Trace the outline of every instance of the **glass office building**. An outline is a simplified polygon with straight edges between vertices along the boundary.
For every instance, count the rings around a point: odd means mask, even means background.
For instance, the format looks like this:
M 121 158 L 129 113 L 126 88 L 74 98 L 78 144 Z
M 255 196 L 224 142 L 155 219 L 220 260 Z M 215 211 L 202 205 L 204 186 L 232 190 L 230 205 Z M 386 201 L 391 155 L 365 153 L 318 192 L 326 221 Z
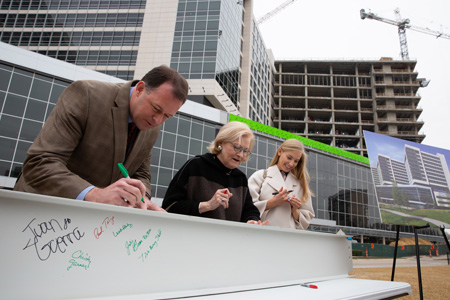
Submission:
M 170 66 L 175 69 L 187 79 L 215 79 L 224 90 L 234 104 L 238 106 L 239 98 L 240 66 L 240 58 L 242 30 L 242 21 L 243 7 L 231 1 L 194 1 L 180 0 L 178 5 Z
M 252 0 L 240 1 L 226 0 L 65 0 L 15 1 L 0 0 L 0 41 L 64 61 L 126 80 L 139 79 L 152 67 L 163 64 L 170 66 L 179 72 L 189 80 L 191 100 L 206 105 L 248 118 L 267 125 L 271 125 L 272 77 L 273 61 L 269 58 L 262 39 L 253 17 Z
M 147 0 L 134 0 L 120 1 L 104 0 L 100 1 L 90 0 L 64 1 L 57 0 L 39 1 L 13 1 L 1 0 L 0 5 L 0 22 L 2 29 L 0 33 L 0 41 L 22 47 L 32 51 L 78 65 L 92 68 L 104 73 L 126 79 L 133 78 L 144 15 L 144 11 Z
M 79 79 L 94 79 L 115 82 L 122 80 L 59 61 L 0 42 L 0 186 L 4 188 L 12 188 L 19 173 L 27 150 L 39 132 L 52 109 L 59 95 L 69 83 Z M 381 224 L 380 215 L 368 164 L 313 147 L 306 146 L 309 158 L 308 167 L 311 177 L 310 186 L 314 194 L 313 203 L 316 217 L 308 230 L 334 232 L 342 229 L 346 234 L 353 235 L 357 239 L 374 242 L 383 237 L 394 238 L 396 233 L 389 226 Z M 164 124 L 152 154 L 151 163 L 153 198 L 156 203 L 162 201 L 170 181 L 182 164 L 195 155 L 205 153 L 207 145 L 211 142 L 222 125 L 239 117 L 188 100 L 180 111 Z M 277 148 L 285 139 L 258 130 L 258 123 L 254 122 L 251 126 L 254 130 L 256 137 L 255 147 L 249 161 L 241 166 L 241 170 L 249 176 L 257 170 L 266 168 Z M 434 241 L 442 241 L 442 237 L 432 229 L 422 233 L 421 237 Z M 401 235 L 410 236 L 408 227 L 403 227 Z
M 250 90 L 248 110 L 248 118 L 263 124 L 269 125 L 273 125 L 272 118 L 273 114 L 272 110 L 273 76 L 274 69 L 272 60 L 269 56 L 260 32 L 254 20 L 252 20 L 253 24 L 252 29 L 252 46 L 250 79 L 249 86 Z

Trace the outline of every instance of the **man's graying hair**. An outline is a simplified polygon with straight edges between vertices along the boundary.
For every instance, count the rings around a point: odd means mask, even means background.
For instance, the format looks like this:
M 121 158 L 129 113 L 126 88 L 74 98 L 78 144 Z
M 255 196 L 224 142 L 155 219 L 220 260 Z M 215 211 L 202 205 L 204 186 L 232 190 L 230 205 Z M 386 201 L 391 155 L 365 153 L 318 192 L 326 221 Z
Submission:
M 185 78 L 176 71 L 164 65 L 151 69 L 141 80 L 145 83 L 147 93 L 151 92 L 152 90 L 157 88 L 164 83 L 169 82 L 173 87 L 172 94 L 184 104 L 187 98 L 188 92 L 188 84 Z

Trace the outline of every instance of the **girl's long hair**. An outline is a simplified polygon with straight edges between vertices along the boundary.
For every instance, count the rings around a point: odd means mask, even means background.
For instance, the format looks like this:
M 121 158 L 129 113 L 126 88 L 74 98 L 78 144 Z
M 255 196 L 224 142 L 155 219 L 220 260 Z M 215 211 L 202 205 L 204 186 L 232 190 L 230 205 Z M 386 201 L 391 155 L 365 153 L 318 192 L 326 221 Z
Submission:
M 295 168 L 291 170 L 292 174 L 299 180 L 303 193 L 301 200 L 304 204 L 313 194 L 309 188 L 310 178 L 308 171 L 306 167 L 307 161 L 307 155 L 304 150 L 304 146 L 299 140 L 295 139 L 288 139 L 282 143 L 282 145 L 278 148 L 281 152 L 290 151 L 296 151 L 302 153 L 300 160 Z M 269 166 L 277 165 L 279 159 L 278 150 L 277 150 Z

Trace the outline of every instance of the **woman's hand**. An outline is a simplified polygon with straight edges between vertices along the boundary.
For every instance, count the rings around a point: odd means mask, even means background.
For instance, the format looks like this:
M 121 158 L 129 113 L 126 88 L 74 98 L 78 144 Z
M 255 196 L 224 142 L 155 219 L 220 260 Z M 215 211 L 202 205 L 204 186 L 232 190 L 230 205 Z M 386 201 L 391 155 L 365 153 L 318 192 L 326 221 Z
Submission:
M 228 189 L 218 189 L 213 196 L 209 201 L 205 202 L 201 202 L 199 206 L 199 212 L 202 213 L 214 210 L 220 206 L 223 206 L 226 210 L 229 206 L 229 198 L 231 198 L 233 194 L 228 191 Z
M 289 202 L 289 192 L 286 188 L 285 190 L 283 187 L 279 190 L 278 190 L 276 195 L 275 195 L 267 201 L 267 204 L 265 210 L 268 210 L 275 207 L 283 204 L 287 202 Z
M 302 201 L 295 196 L 290 196 L 289 195 L 288 200 L 290 204 L 292 209 L 299 209 L 301 207 L 302 203 Z
M 291 206 L 291 213 L 294 219 L 294 220 L 299 221 L 300 214 L 299 209 L 302 205 L 302 201 L 296 197 L 294 196 L 290 197 L 288 198 L 290 198 L 289 202 Z
M 250 220 L 246 222 L 249 224 L 261 225 L 265 225 L 269 223 L 269 220 L 267 220 L 263 222 L 261 220 L 257 221 L 253 220 Z

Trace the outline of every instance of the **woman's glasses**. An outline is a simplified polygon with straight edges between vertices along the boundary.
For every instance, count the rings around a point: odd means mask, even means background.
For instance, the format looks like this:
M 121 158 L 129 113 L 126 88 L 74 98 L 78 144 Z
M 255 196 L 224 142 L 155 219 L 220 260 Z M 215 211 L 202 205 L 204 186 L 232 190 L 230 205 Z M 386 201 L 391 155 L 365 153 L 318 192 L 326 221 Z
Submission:
M 247 157 L 251 154 L 250 150 L 246 149 L 244 149 L 241 145 L 237 145 L 233 144 L 232 143 L 234 151 L 237 153 L 241 152 L 242 151 L 244 156 Z

